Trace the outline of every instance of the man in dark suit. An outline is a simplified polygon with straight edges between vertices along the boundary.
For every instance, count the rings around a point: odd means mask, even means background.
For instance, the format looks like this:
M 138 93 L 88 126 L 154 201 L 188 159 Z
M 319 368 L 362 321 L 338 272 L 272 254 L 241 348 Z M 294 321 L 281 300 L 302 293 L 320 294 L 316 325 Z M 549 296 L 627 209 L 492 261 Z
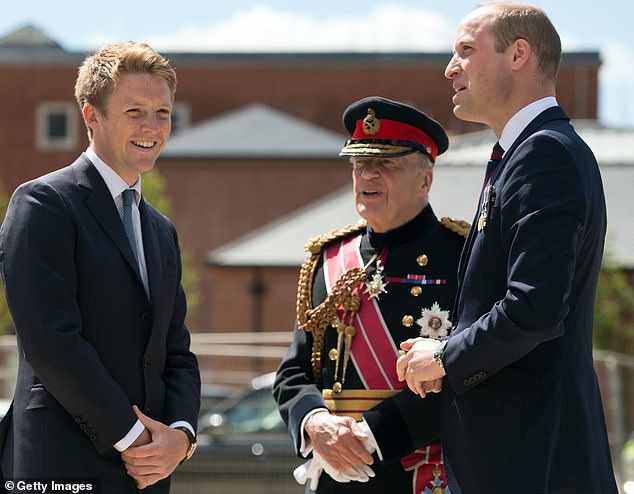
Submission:
M 483 187 L 476 215 L 461 257 L 454 327 L 443 343 L 413 340 L 402 346 L 408 353 L 397 362 L 399 377 L 422 396 L 442 388 L 442 441 L 451 494 L 509 493 L 608 494 L 617 492 L 612 467 L 601 400 L 592 357 L 593 308 L 606 228 L 606 211 L 601 178 L 594 154 L 576 133 L 555 97 L 555 83 L 561 55 L 560 38 L 544 12 L 532 6 L 503 3 L 482 5 L 461 20 L 446 75 L 454 83 L 454 114 L 461 119 L 485 123 L 494 131 L 505 154 L 494 157 Z
M 101 493 L 126 494 L 148 487 L 144 492 L 168 493 L 169 476 L 176 466 L 193 452 L 200 395 L 200 380 L 197 360 L 190 350 L 190 337 L 184 323 L 186 303 L 181 283 L 181 262 L 177 235 L 173 224 L 144 200 L 140 193 L 140 174 L 151 170 L 171 131 L 170 117 L 177 77 L 169 62 L 145 44 L 129 42 L 105 47 L 82 62 L 74 91 L 89 133 L 90 147 L 73 164 L 20 186 L 13 195 L 0 234 L 0 267 L 18 341 L 19 369 L 11 411 L 3 420 L 2 468 L 5 479 L 79 479 L 100 483 Z
M 448 141 L 443 127 L 416 108 L 379 97 L 369 97 L 351 104 L 344 113 L 343 122 L 351 137 L 340 154 L 351 158 L 355 206 L 364 222 L 313 239 L 306 245 L 310 254 L 300 272 L 297 307 L 297 324 L 291 347 L 279 367 L 273 391 L 298 453 L 306 457 L 312 450 L 312 459 L 297 471 L 297 480 L 308 483 L 307 491 L 335 493 L 447 492 L 440 450 L 440 399 L 421 400 L 396 378 L 395 366 L 399 343 L 418 334 L 434 339 L 446 334 L 457 287 L 456 270 L 467 229 L 464 223 L 444 218 L 438 219 L 428 201 L 436 157 L 447 149 Z

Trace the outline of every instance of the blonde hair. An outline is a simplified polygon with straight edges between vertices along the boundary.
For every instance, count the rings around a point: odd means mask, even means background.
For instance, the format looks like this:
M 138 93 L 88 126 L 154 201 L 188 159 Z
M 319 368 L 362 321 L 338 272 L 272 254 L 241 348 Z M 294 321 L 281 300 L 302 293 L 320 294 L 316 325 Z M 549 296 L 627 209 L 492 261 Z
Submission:
M 129 41 L 123 43 L 104 46 L 96 52 L 85 59 L 79 68 L 75 88 L 75 97 L 81 112 L 86 104 L 93 105 L 101 114 L 106 115 L 106 104 L 109 97 L 113 92 L 120 77 L 125 74 L 145 73 L 163 78 L 167 83 L 173 100 L 177 83 L 176 73 L 167 60 L 145 43 Z M 90 140 L 92 136 L 91 129 L 87 126 L 88 136 Z

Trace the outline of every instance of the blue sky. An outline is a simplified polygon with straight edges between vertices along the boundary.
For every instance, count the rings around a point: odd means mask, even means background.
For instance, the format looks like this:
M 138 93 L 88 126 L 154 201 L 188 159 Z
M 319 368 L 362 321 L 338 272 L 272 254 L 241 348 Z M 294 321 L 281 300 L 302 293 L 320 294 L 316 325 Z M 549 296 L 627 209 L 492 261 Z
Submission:
M 3 5 L 0 21 L 0 37 L 28 23 L 38 27 L 70 51 L 90 51 L 102 44 L 131 39 L 145 41 L 161 51 L 416 51 L 449 52 L 458 21 L 479 2 L 472 0 L 435 1 L 415 0 L 281 0 L 273 1 L 243 0 L 157 0 L 153 2 L 128 0 L 88 3 L 76 0 L 14 0 Z M 546 10 L 561 36 L 565 50 L 591 50 L 600 52 L 603 62 L 600 74 L 599 118 L 605 125 L 634 128 L 634 66 L 628 47 L 634 26 L 634 3 L 630 0 L 563 0 L 537 1 L 531 3 Z

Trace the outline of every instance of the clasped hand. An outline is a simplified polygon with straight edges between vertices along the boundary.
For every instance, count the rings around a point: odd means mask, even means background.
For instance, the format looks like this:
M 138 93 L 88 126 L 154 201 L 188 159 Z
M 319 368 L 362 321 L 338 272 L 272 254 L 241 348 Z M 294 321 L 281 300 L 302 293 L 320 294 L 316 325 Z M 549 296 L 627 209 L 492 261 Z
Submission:
M 352 417 L 335 416 L 326 411 L 316 413 L 310 417 L 305 426 L 306 433 L 309 437 L 313 451 L 313 458 L 296 469 L 294 473 L 296 480 L 303 484 L 309 479 L 311 490 L 316 490 L 323 469 L 337 482 L 345 482 L 356 481 L 365 482 L 375 475 L 370 465 L 374 462 L 371 454 L 377 447 L 369 441 L 369 437 Z
M 145 427 L 144 431 L 130 447 L 121 453 L 121 457 L 125 465 L 126 471 L 135 481 L 138 489 L 143 489 L 169 476 L 180 463 L 185 456 L 189 443 L 187 436 L 182 431 L 174 429 L 143 414 L 135 405 L 133 408 L 139 419 Z
M 427 338 L 416 338 L 403 341 L 400 346 L 406 353 L 399 357 L 396 364 L 397 374 L 399 381 L 406 381 L 409 388 L 413 393 L 417 394 L 423 398 L 430 392 L 439 393 L 442 389 L 442 379 L 445 374 L 444 370 L 438 365 L 433 356 L 435 350 L 439 341 Z

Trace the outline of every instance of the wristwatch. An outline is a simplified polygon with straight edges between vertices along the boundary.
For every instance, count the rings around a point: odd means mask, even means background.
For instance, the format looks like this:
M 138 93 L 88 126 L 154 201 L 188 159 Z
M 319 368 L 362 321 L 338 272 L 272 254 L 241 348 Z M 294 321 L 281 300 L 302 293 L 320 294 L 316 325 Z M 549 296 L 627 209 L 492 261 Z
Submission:
M 184 427 L 177 427 L 176 429 L 183 431 L 186 434 L 189 441 L 189 446 L 185 456 L 179 464 L 183 463 L 190 459 L 194 453 L 196 449 L 197 445 L 196 439 L 188 428 Z
M 444 365 L 442 359 L 443 354 L 447 343 L 447 340 L 441 340 L 433 353 L 433 357 L 436 362 L 439 366 L 440 368 L 444 370 Z

